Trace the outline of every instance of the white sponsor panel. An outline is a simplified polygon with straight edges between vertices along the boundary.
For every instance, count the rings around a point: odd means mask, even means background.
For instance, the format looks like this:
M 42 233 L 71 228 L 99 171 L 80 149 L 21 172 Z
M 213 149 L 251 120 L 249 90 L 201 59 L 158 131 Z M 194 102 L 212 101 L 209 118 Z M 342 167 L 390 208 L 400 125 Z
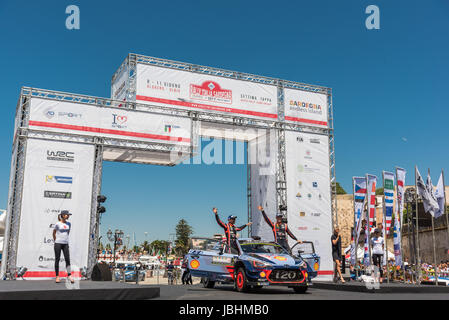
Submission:
M 331 279 L 333 268 L 332 252 L 331 245 L 332 225 L 331 200 L 330 196 L 329 145 L 328 137 L 323 135 L 310 134 L 287 131 L 285 135 L 286 147 L 287 204 L 288 210 L 288 225 L 293 234 L 300 240 L 313 242 L 317 253 L 321 258 L 319 278 L 325 280 Z M 290 246 L 294 244 L 293 240 L 289 239 Z
M 42 130 L 56 132 L 65 132 L 78 134 L 111 137 L 122 139 L 140 141 L 150 141 L 169 144 L 190 145 L 191 141 L 191 120 L 187 118 L 178 117 L 112 108 L 102 107 L 98 107 L 91 105 L 69 102 L 56 101 L 37 98 L 31 99 L 29 127 L 36 130 Z
M 275 135 L 265 135 L 257 138 L 248 142 L 248 155 L 249 167 L 251 178 L 251 220 L 253 223 L 251 227 L 252 236 L 258 236 L 267 241 L 274 241 L 273 231 L 263 218 L 262 214 L 258 209 L 259 205 L 263 207 L 269 218 L 275 222 L 275 216 L 278 211 L 276 196 L 276 183 L 277 145 Z
M 156 105 L 171 106 L 184 109 L 237 114 L 244 116 L 277 119 L 277 87 L 270 85 L 209 75 L 142 64 L 138 64 L 136 79 L 136 102 L 145 103 Z
M 126 101 L 127 99 L 126 95 L 127 95 L 129 80 L 129 76 L 128 65 L 125 65 L 118 76 L 116 78 L 111 87 L 111 98 L 114 100 Z
M 33 139 L 28 139 L 27 144 L 23 191 L 17 254 L 17 266 L 28 268 L 25 278 L 38 279 L 54 277 L 54 254 L 53 227 L 61 210 L 68 210 L 72 215 L 69 220 L 72 225 L 69 241 L 71 265 L 81 267 L 87 267 L 92 190 L 93 171 L 95 146 L 61 142 L 55 142 Z M 64 258 L 61 254 L 60 271 L 62 276 L 66 270 Z
M 285 120 L 291 122 L 299 123 L 299 124 L 323 127 L 328 127 L 328 97 L 324 94 L 286 88 L 284 91 L 285 115 Z

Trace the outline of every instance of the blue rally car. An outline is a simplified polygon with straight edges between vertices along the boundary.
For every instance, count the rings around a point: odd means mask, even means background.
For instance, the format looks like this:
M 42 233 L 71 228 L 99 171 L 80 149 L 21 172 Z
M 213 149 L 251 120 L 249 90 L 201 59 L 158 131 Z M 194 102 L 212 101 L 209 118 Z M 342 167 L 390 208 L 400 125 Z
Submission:
M 204 287 L 213 288 L 217 283 L 228 284 L 233 284 L 235 289 L 240 292 L 245 292 L 251 289 L 259 289 L 265 286 L 276 285 L 291 287 L 297 293 L 305 293 L 313 278 L 317 276 L 320 262 L 319 256 L 315 253 L 313 243 L 309 242 L 298 243 L 293 246 L 290 253 L 276 243 L 262 241 L 256 238 L 244 238 L 237 241 L 239 253 L 227 253 L 226 243 L 220 240 L 203 238 L 193 238 L 191 242 L 191 248 L 187 254 L 189 271 L 193 277 L 201 277 Z

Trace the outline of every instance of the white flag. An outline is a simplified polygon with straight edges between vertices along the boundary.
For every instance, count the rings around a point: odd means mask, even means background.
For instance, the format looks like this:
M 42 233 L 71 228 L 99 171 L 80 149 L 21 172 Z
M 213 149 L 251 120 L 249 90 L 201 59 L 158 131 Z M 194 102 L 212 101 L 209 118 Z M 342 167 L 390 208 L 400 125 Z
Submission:
M 431 214 L 433 217 L 435 214 L 439 209 L 438 203 L 433 195 L 433 193 L 434 192 L 430 193 L 429 192 L 428 186 L 424 183 L 424 181 L 421 176 L 417 167 L 415 168 L 416 172 L 416 178 L 417 194 L 422 198 L 425 212 Z M 431 184 L 430 177 L 429 175 L 427 181 L 427 182 Z
M 435 212 L 435 218 L 437 218 L 443 215 L 444 214 L 445 198 L 445 188 L 443 178 L 443 173 L 441 173 L 438 182 L 435 192 L 435 196 L 439 206 L 439 210 Z

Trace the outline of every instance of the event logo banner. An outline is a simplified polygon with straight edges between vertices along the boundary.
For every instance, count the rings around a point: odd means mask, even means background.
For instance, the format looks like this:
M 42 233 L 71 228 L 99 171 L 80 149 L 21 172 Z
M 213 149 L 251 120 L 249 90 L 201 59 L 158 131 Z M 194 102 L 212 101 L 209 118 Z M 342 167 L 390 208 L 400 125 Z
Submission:
M 393 213 L 394 205 L 394 173 L 383 171 L 383 175 L 384 197 L 384 209 L 385 221 L 386 235 L 390 234 L 390 230 Z
M 62 101 L 57 101 L 31 97 L 29 128 L 36 130 L 41 130 L 55 132 L 64 132 L 83 135 L 109 137 L 131 141 L 147 141 L 167 144 L 186 145 L 191 145 L 191 120 L 187 118 L 177 117 L 170 116 L 117 108 L 109 108 L 86 104 Z M 56 150 L 51 150 L 53 156 L 57 157 Z
M 376 193 L 377 177 L 373 175 L 368 174 L 366 175 L 367 185 L 367 190 L 368 208 L 369 224 L 368 222 L 369 228 L 369 233 L 373 232 L 374 226 L 375 215 L 376 205 Z
M 356 259 L 358 241 L 360 236 L 362 221 L 364 217 L 363 213 L 366 201 L 367 187 L 366 178 L 362 177 L 353 177 L 354 211 L 354 242 L 351 249 L 351 261 L 352 265 L 355 265 Z
M 157 66 L 138 64 L 136 79 L 136 102 L 165 106 L 171 106 L 183 109 L 227 113 L 245 116 L 272 119 L 277 119 L 277 87 L 270 85 L 209 75 L 180 70 L 175 70 Z
M 297 123 L 322 127 L 328 127 L 328 97 L 324 94 L 286 88 L 284 92 L 285 116 L 285 120 Z
M 69 221 L 72 227 L 69 240 L 71 264 L 80 268 L 87 267 L 87 263 L 92 195 L 92 185 L 95 147 L 91 145 L 40 140 L 29 138 L 27 142 L 26 159 L 20 221 L 20 229 L 17 252 L 17 265 L 29 269 L 23 278 L 28 279 L 36 279 L 51 278 L 55 276 L 54 267 L 55 260 L 54 253 L 53 229 L 58 220 L 58 216 L 62 210 L 68 210 L 71 214 Z M 65 262 L 62 255 L 60 263 L 61 276 L 65 275 Z

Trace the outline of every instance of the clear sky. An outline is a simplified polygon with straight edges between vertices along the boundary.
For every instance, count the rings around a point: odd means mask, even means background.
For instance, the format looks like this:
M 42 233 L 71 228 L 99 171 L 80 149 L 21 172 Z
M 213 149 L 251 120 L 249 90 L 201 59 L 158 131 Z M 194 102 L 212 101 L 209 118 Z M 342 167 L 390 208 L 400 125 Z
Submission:
M 372 173 L 381 178 L 381 170 L 393 170 L 396 165 L 408 170 L 407 183 L 413 184 L 413 166 L 418 165 L 422 174 L 430 167 L 435 184 L 441 167 L 449 173 L 448 148 L 449 1 L 445 0 L 413 1 L 362 0 L 326 1 L 202 1 L 137 1 L 21 1 L 1 0 L 0 5 L 0 102 L 0 145 L 3 151 L 0 162 L 0 207 L 6 207 L 15 108 L 21 85 L 107 97 L 110 93 L 110 78 L 127 54 L 131 52 L 332 87 L 333 91 L 337 179 L 349 193 L 351 186 L 351 176 Z M 112 163 L 104 165 L 103 192 L 108 198 L 102 229 L 121 228 L 132 237 L 135 231 L 138 241 L 145 239 L 144 232 L 148 232 L 148 239 L 169 238 L 179 217 L 185 218 L 194 228 L 196 235 L 207 235 L 219 231 L 210 211 L 211 206 L 221 207 L 224 217 L 231 213 L 239 215 L 241 222 L 246 222 L 246 165 L 160 167 Z M 65 8 L 72 4 L 79 5 L 81 17 L 80 30 L 67 30 Z M 366 30 L 366 6 L 376 4 L 380 10 L 380 30 Z

